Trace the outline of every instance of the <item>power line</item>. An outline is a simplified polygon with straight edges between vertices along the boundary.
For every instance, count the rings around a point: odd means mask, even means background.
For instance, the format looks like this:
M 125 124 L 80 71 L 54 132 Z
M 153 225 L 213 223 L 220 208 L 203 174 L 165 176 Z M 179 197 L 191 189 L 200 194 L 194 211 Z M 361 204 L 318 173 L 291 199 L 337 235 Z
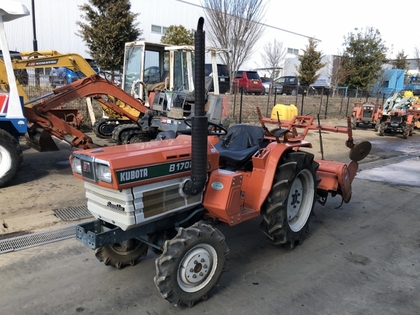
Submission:
M 319 42 L 321 42 L 323 41 L 312 36 L 309 36 L 291 31 L 287 30 L 271 25 L 259 22 L 255 22 L 257 23 L 268 28 L 269 28 L 281 31 L 292 34 L 298 36 L 312 39 Z M 200 8 L 205 9 L 205 7 L 201 5 L 192 3 L 184 0 L 176 0 L 176 1 Z

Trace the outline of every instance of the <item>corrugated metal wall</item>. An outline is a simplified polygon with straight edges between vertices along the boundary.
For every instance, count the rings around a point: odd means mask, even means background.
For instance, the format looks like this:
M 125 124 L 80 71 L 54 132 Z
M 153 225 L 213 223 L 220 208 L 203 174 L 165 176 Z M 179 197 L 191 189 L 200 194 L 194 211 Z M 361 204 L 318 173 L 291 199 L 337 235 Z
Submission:
M 80 28 L 76 25 L 76 21 L 86 22 L 81 16 L 82 11 L 78 7 L 88 2 L 85 0 L 56 0 L 52 1 L 40 0 L 33 0 L 35 5 L 36 37 L 37 39 L 38 51 L 47 50 L 54 50 L 64 53 L 76 53 L 88 58 L 90 56 L 84 43 L 80 37 L 75 34 Z M 151 33 L 151 24 L 166 27 L 173 25 L 183 25 L 188 29 L 195 29 L 199 17 L 203 14 L 203 9 L 174 0 L 161 0 L 143 1 L 131 1 L 131 12 L 140 14 L 137 19 L 139 23 L 139 27 L 143 32 L 142 37 L 151 42 L 160 42 L 161 34 Z M 25 17 L 5 24 L 10 50 L 23 51 L 33 51 L 34 40 L 32 21 L 32 0 L 16 0 L 26 6 L 31 13 L 31 16 Z

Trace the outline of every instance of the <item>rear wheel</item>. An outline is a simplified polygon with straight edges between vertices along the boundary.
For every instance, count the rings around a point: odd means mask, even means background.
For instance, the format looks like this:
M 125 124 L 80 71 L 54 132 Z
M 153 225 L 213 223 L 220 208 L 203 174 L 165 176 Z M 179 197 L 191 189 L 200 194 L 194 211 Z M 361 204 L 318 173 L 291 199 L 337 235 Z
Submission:
M 185 305 L 192 307 L 194 303 L 200 300 L 206 300 L 208 292 L 216 285 L 221 275 L 225 268 L 226 260 L 226 256 L 229 251 L 222 233 L 209 225 L 200 222 L 198 222 L 187 228 L 180 228 L 177 235 L 172 239 L 165 242 L 162 255 L 156 259 L 156 269 L 157 273 L 154 279 L 156 285 L 163 298 L 176 305 Z
M 316 198 L 316 191 L 319 180 L 316 175 L 319 164 L 315 162 L 313 154 L 305 152 L 290 152 L 284 157 L 282 157 L 277 169 L 272 188 L 263 206 L 261 213 L 263 219 L 260 226 L 261 230 L 266 234 L 268 241 L 276 245 L 284 245 L 291 249 L 297 244 L 303 243 L 304 237 L 308 230 L 309 219 L 312 214 Z
M 112 266 L 120 269 L 126 266 L 131 265 L 131 266 L 135 265 L 140 258 L 146 256 L 148 248 L 148 245 L 136 239 L 130 239 L 123 242 L 105 246 L 95 249 L 95 255 L 98 260 L 106 265 Z
M 0 129 L 0 187 L 4 186 L 16 175 L 19 166 L 23 160 L 23 156 L 21 148 L 19 144 L 14 137 L 4 130 Z

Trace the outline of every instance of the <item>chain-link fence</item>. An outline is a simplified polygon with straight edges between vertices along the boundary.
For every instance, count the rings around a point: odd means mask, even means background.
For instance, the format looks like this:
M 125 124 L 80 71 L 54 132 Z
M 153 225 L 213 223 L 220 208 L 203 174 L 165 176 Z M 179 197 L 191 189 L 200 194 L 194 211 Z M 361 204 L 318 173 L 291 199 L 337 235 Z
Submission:
M 379 95 L 373 96 L 367 92 L 354 89 L 337 89 L 333 90 L 321 89 L 310 92 L 312 88 L 303 88 L 303 93 L 295 95 L 282 95 L 271 92 L 261 95 L 247 94 L 242 91 L 227 96 L 229 105 L 229 113 L 230 119 L 237 123 L 257 122 L 258 118 L 256 108 L 258 105 L 263 115 L 270 118 L 273 107 L 278 104 L 293 105 L 297 107 L 299 115 L 307 115 L 320 116 L 321 119 L 334 118 L 344 118 L 350 116 L 355 103 L 360 102 L 379 104 L 383 104 L 385 98 Z

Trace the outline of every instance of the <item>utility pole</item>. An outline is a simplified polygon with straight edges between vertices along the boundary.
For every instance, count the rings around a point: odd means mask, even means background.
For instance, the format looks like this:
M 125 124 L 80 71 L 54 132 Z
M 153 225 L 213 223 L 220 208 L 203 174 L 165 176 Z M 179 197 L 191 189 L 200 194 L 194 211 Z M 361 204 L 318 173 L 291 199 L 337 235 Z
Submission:
M 35 20 L 36 22 L 35 15 L 35 5 L 34 1 L 36 0 L 31 0 L 32 13 L 32 17 L 33 35 L 33 50 L 34 52 L 38 51 L 38 48 L 36 36 L 36 25 Z M 40 86 L 40 81 L 39 70 L 41 69 L 35 69 L 35 83 L 37 87 Z

